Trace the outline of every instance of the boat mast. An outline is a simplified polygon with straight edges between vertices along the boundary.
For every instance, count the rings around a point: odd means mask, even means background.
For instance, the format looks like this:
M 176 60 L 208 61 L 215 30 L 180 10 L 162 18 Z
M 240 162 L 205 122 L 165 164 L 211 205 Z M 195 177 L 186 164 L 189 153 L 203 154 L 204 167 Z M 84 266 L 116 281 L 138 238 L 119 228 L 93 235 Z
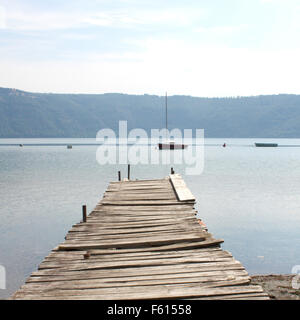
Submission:
M 166 93 L 165 100 L 166 114 L 166 129 L 168 129 L 167 120 L 168 120 L 167 117 L 167 91 Z
M 166 139 L 168 139 L 168 134 L 167 133 L 168 127 L 167 120 L 168 122 L 167 113 L 167 91 L 166 93 L 165 100 L 166 114 Z

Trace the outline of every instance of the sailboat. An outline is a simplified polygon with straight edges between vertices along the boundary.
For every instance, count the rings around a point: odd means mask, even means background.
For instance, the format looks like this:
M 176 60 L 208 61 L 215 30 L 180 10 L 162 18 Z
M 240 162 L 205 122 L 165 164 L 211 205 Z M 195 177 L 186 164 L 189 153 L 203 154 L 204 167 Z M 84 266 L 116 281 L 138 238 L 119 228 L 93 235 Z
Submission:
M 184 144 L 177 144 L 173 141 L 167 141 L 164 143 L 158 143 L 159 150 L 169 150 L 180 149 L 184 149 L 188 146 Z M 168 129 L 168 118 L 167 101 L 167 94 L 166 92 L 165 100 L 166 118 L 166 130 L 169 130 Z M 169 131 L 165 131 L 167 132 Z

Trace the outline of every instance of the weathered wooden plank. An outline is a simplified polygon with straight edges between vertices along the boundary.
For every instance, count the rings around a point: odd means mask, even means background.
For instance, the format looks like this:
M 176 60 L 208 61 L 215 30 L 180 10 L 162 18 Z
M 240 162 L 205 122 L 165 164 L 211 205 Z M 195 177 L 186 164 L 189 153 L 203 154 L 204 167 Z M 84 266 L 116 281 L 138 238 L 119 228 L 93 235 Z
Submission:
M 98 219 L 104 216 L 108 217 L 110 216 L 131 217 L 145 217 L 150 216 L 148 217 L 155 216 L 155 217 L 162 216 L 169 217 L 171 216 L 175 218 L 180 217 L 191 216 L 195 216 L 197 211 L 193 210 L 179 211 L 180 210 L 168 211 L 164 210 L 158 211 L 154 211 L 150 210 L 146 211 L 128 211 L 116 210 L 112 211 L 94 210 L 89 214 L 89 217 L 97 217 Z
M 79 270 L 74 271 L 62 268 L 50 269 L 43 269 L 35 271 L 31 274 L 31 277 L 56 276 L 74 277 L 72 276 L 80 277 L 80 279 L 95 278 L 101 278 L 110 276 L 111 278 L 115 277 L 132 276 L 151 275 L 168 274 L 197 272 L 231 271 L 240 270 L 245 270 L 241 263 L 237 261 L 231 261 L 227 262 L 218 263 L 214 262 L 202 263 L 181 264 L 173 265 L 171 269 L 169 265 L 154 266 L 132 267 L 116 269 L 101 269 L 83 270 Z
M 151 196 L 155 196 L 153 197 L 162 196 L 167 196 L 176 197 L 174 190 L 170 189 L 166 190 L 165 188 L 160 188 L 162 189 L 151 189 L 153 190 L 147 189 L 142 189 L 126 190 L 122 191 L 122 194 L 121 194 L 123 197 L 128 196 L 146 196 L 144 195 Z M 120 191 L 118 190 L 115 191 L 111 190 L 107 190 L 104 194 L 103 196 L 106 197 L 120 195 Z
M 191 253 L 191 254 L 195 253 L 204 254 L 211 252 L 224 252 L 230 254 L 230 252 L 222 249 L 218 246 L 214 246 L 196 247 L 193 246 L 194 243 L 186 242 L 182 242 L 184 243 L 169 245 L 164 245 L 152 247 L 132 248 L 117 248 L 107 249 L 92 249 L 88 251 L 93 255 L 109 256 L 108 257 L 120 255 L 120 256 L 124 256 L 155 255 L 159 255 L 183 253 L 185 254 Z M 59 251 L 54 249 L 46 256 L 61 256 L 70 255 L 79 256 L 87 252 L 86 250 L 78 251 Z M 180 244 L 179 248 L 176 247 Z M 189 246 L 192 245 L 192 247 Z
M 112 223 L 117 221 L 122 222 L 130 223 L 131 222 L 141 222 L 146 221 L 144 222 L 162 221 L 164 222 L 170 220 L 168 221 L 172 221 L 176 222 L 178 221 L 187 220 L 188 221 L 193 220 L 197 222 L 197 218 L 195 216 L 191 215 L 184 215 L 176 217 L 174 215 L 174 217 L 170 215 L 164 215 L 137 217 L 124 217 L 120 215 L 120 216 L 116 214 L 114 215 L 106 216 L 104 215 L 100 217 L 101 216 L 88 216 L 87 218 L 87 222 L 110 222 Z
M 190 234 L 186 230 L 177 228 L 179 229 L 175 229 L 160 231 L 139 232 L 122 233 L 120 234 L 116 233 L 112 234 L 108 233 L 104 234 L 105 233 L 89 233 L 85 232 L 77 233 L 73 232 L 68 234 L 65 238 L 66 240 L 79 241 L 97 241 L 117 239 L 124 239 L 139 238 L 148 239 L 154 236 L 161 236 L 176 235 L 181 234 L 179 235 Z M 203 231 L 199 228 L 197 229 L 195 228 L 190 231 L 194 233 L 199 233 L 199 236 L 202 236 Z M 211 237 L 206 232 L 207 238 Z
M 89 234 L 94 235 L 92 234 L 111 235 L 117 234 L 119 235 L 124 234 L 128 234 L 135 233 L 133 234 L 143 233 L 156 232 L 173 231 L 186 230 L 185 226 L 180 225 L 154 226 L 148 227 L 134 228 L 130 229 L 130 228 L 123 229 L 109 228 L 90 228 L 86 226 L 82 225 L 80 226 L 74 227 L 68 232 L 67 236 L 71 236 L 74 234 L 81 235 Z M 196 230 L 196 231 L 200 230 L 198 225 L 195 226 L 189 226 L 190 230 L 192 231 Z
M 167 177 L 163 179 L 148 179 L 138 180 L 134 180 L 120 181 L 122 182 L 116 181 L 112 181 L 111 180 L 110 185 L 119 185 L 123 186 L 128 185 L 138 185 L 143 184 L 145 185 L 160 184 L 168 183 L 168 177 Z
M 252 293 L 237 294 L 229 295 L 221 295 L 215 296 L 203 297 L 189 298 L 189 300 L 232 300 L 268 300 L 270 299 L 268 295 L 267 294 L 263 292 L 259 293 L 260 292 L 256 292 Z
M 230 279 L 241 276 L 248 276 L 248 273 L 244 269 L 226 270 L 220 270 L 200 271 L 196 268 L 194 269 L 189 269 L 189 271 L 181 270 L 176 270 L 175 273 L 169 273 L 167 269 L 165 273 L 161 272 L 159 274 L 155 273 L 137 275 L 139 274 L 132 274 L 130 275 L 122 273 L 122 274 L 111 275 L 107 273 L 101 274 L 94 272 L 86 272 L 88 273 L 80 272 L 70 274 L 56 275 L 50 275 L 32 276 L 27 279 L 26 283 L 49 282 L 56 281 L 65 282 L 63 281 L 92 280 L 101 280 L 107 282 L 113 282 L 113 283 L 122 281 L 123 282 L 130 281 L 164 279 L 185 278 L 195 277 L 202 278 L 210 278 L 217 279 L 217 277 L 225 277 Z
M 161 251 L 166 250 L 161 247 L 161 245 L 165 245 L 170 244 L 170 247 L 172 244 L 174 248 L 179 248 L 180 246 L 186 248 L 188 247 L 193 248 L 201 247 L 214 246 L 218 245 L 223 242 L 225 241 L 221 239 L 208 239 L 206 240 L 201 241 L 197 241 L 187 244 L 186 245 L 186 241 L 179 242 L 173 241 L 166 241 L 158 242 L 150 244 L 148 245 L 150 246 L 152 251 L 155 250 Z M 127 245 L 125 246 L 115 243 L 114 244 L 102 245 L 102 246 L 98 244 L 91 245 L 87 244 L 81 245 L 64 245 L 62 244 L 58 246 L 58 250 L 79 250 L 102 249 L 109 249 L 116 248 L 131 249 L 132 244 Z M 134 250 L 139 249 L 139 247 L 137 246 L 133 248 Z M 145 248 L 146 251 L 149 248 Z
M 192 277 L 160 279 L 156 279 L 132 280 L 126 281 L 123 279 L 119 279 L 119 281 L 105 281 L 101 279 L 79 280 L 67 281 L 69 282 L 54 281 L 34 283 L 28 283 L 22 286 L 21 289 L 42 291 L 61 289 L 67 290 L 78 289 L 89 289 L 106 288 L 123 287 L 144 286 L 180 284 L 197 283 L 207 285 L 213 285 L 220 286 L 227 285 L 229 280 L 230 285 L 234 284 L 238 285 L 242 285 L 250 282 L 250 276 L 214 276 L 216 275 L 208 277 Z
M 91 230 L 75 232 L 69 232 L 65 238 L 66 240 L 79 239 L 87 239 L 87 237 L 95 237 L 93 238 L 101 237 L 105 236 L 111 239 L 113 238 L 132 237 L 147 237 L 148 233 L 149 235 L 156 234 L 158 235 L 163 234 L 170 234 L 180 232 L 178 233 L 183 233 L 187 232 L 185 230 L 178 227 L 177 229 L 173 228 L 170 230 L 166 229 L 156 230 L 150 230 L 130 229 L 126 229 L 129 231 L 120 230 L 120 232 L 114 231 L 104 231 L 98 230 L 94 232 Z M 198 231 L 200 230 L 195 227 L 191 227 L 191 231 Z
M 190 232 L 183 228 L 177 227 L 173 226 L 168 230 L 167 228 L 159 230 L 157 230 L 161 233 L 156 232 L 149 227 L 149 232 L 139 232 L 140 228 L 132 228 L 120 229 L 123 231 L 124 237 L 132 238 L 139 237 L 151 238 L 152 237 L 159 237 L 162 235 L 166 234 L 166 236 L 174 234 L 175 238 L 177 234 L 184 235 L 184 234 L 188 235 L 192 234 L 193 235 L 197 234 L 202 237 L 204 236 L 207 238 L 213 236 L 205 230 L 204 232 L 199 225 L 191 225 L 191 229 Z M 72 238 L 80 238 L 84 237 L 86 240 L 90 237 L 98 237 L 106 239 L 111 238 L 117 238 L 122 237 L 122 233 L 110 232 L 116 229 L 108 229 L 110 231 L 104 232 L 108 230 L 107 229 L 103 229 L 99 228 L 89 228 L 84 230 L 78 229 L 82 232 L 71 232 L 67 234 Z M 141 228 L 144 229 L 146 228 Z
M 174 225 L 179 224 L 185 223 L 190 224 L 194 224 L 199 225 L 198 219 L 194 216 L 176 217 L 172 218 L 172 216 L 166 217 L 157 218 L 153 217 L 148 217 L 147 219 L 143 220 L 136 218 L 128 218 L 127 221 L 122 217 L 118 218 L 117 214 L 115 217 L 105 217 L 97 219 L 87 219 L 87 221 L 83 223 L 83 222 L 78 223 L 75 225 L 83 225 L 81 224 L 88 225 L 99 225 L 104 224 L 102 225 L 108 224 L 112 227 L 116 225 L 123 225 L 125 226 L 146 224 L 149 225 L 153 224 L 154 225 L 166 223 L 170 223 Z
M 245 292 L 242 285 L 250 282 L 249 278 L 243 278 L 235 280 L 226 280 L 218 282 L 200 282 L 192 283 L 160 284 L 150 286 L 148 285 L 138 285 L 118 287 L 118 286 L 95 288 L 85 288 L 84 290 L 89 294 L 119 294 L 121 293 L 126 294 L 135 293 L 146 294 L 154 291 L 158 292 L 159 291 L 166 293 L 167 289 L 171 291 L 175 289 L 181 289 L 196 288 L 200 291 L 204 288 L 208 288 L 215 289 L 223 287 L 233 289 L 232 285 L 236 285 L 233 291 L 237 293 L 241 293 Z M 35 294 L 41 291 L 41 295 L 48 296 L 57 295 L 66 296 L 73 295 L 75 296 L 82 293 L 83 289 L 77 288 L 64 289 L 58 288 L 53 288 L 49 282 L 47 289 L 47 284 L 43 291 L 34 289 L 35 285 L 25 285 L 18 291 L 21 293 Z M 263 292 L 256 287 L 258 286 L 251 286 L 256 288 L 250 291 L 251 293 L 255 292 L 259 293 Z M 37 287 L 43 286 L 43 284 L 38 284 Z
M 61 268 L 65 268 L 70 271 L 96 269 L 119 268 L 130 267 L 134 266 L 139 267 L 141 266 L 170 265 L 188 263 L 197 263 L 222 262 L 229 262 L 233 260 L 231 257 L 216 257 L 212 256 L 204 257 L 199 257 L 189 256 L 187 257 L 163 259 L 149 259 L 139 260 L 139 259 L 111 261 L 99 261 L 99 263 L 96 259 L 78 260 L 72 262 L 74 263 L 68 263 L 68 261 L 63 260 L 50 262 L 48 261 L 44 261 L 39 265 L 39 269 Z
M 186 237 L 191 241 L 195 240 L 195 241 L 207 238 L 212 238 L 212 235 L 209 233 L 196 226 L 194 229 L 189 232 L 183 229 L 182 231 L 175 231 L 171 229 L 170 232 L 161 232 L 161 234 L 148 232 L 148 234 L 142 234 L 144 233 L 139 234 L 131 233 L 120 237 L 117 235 L 109 235 L 107 234 L 96 236 L 97 238 L 105 240 L 116 239 L 122 238 L 127 241 L 131 241 L 131 238 L 135 243 L 136 238 L 141 238 L 138 240 L 144 240 L 143 239 L 149 241 L 146 243 L 150 243 L 153 241 L 162 240 L 166 239 L 167 240 L 174 240 L 174 243 L 179 241 L 176 240 L 186 239 Z M 63 243 L 73 243 L 73 240 L 67 240 Z M 77 238 L 76 233 L 72 233 L 74 236 L 74 238 Z M 88 236 L 85 240 L 89 240 Z M 89 237 L 92 238 L 93 236 Z
M 122 248 L 129 247 L 150 246 L 166 244 L 171 244 L 175 243 L 188 241 L 193 242 L 200 242 L 206 239 L 207 237 L 204 232 L 201 236 L 200 234 L 194 233 L 190 235 L 183 235 L 177 234 L 175 238 L 175 236 L 166 236 L 162 237 L 156 236 L 152 236 L 151 238 L 141 239 L 135 239 L 135 238 L 123 240 L 122 239 L 110 240 L 105 240 L 93 242 L 78 243 L 78 242 L 75 243 L 70 240 L 66 240 L 64 243 L 59 245 L 59 250 L 73 250 L 71 249 L 81 250 L 101 248 L 122 247 Z
M 154 299 L 164 299 L 168 298 L 171 299 L 175 298 L 200 297 L 222 295 L 220 296 L 245 293 L 261 293 L 262 291 L 261 287 L 251 285 L 243 286 L 221 287 L 217 288 L 211 287 L 202 287 L 199 285 L 189 286 L 179 285 L 171 287 L 167 285 L 163 286 L 159 286 L 156 290 L 155 286 L 151 286 L 149 291 L 149 286 L 146 288 L 142 288 L 134 287 L 134 293 L 126 288 L 116 288 L 108 293 L 108 289 L 103 290 L 99 289 L 73 290 L 56 290 L 52 292 L 47 292 L 45 293 L 41 292 L 38 294 L 29 292 L 20 292 L 15 294 L 16 299 L 20 298 L 39 299 L 90 299 L 113 300 L 118 300 L 122 299 L 127 300 Z
M 95 221 L 95 219 L 91 219 L 91 223 L 87 217 L 87 222 L 81 222 L 76 225 L 83 225 L 81 224 L 87 225 L 91 224 L 94 225 L 98 224 L 98 225 L 107 223 L 112 226 L 114 226 L 117 224 L 126 226 L 129 225 L 135 225 L 133 224 L 140 225 L 141 223 L 148 224 L 169 223 L 173 224 L 180 223 L 193 223 L 197 224 L 198 222 L 197 218 L 193 216 L 188 217 L 177 217 L 175 218 L 171 216 L 167 217 L 164 217 L 160 219 L 150 218 L 144 220 L 136 220 L 131 222 L 129 218 L 128 221 L 125 220 L 120 217 L 120 221 L 118 224 L 118 216 L 116 215 L 115 217 L 111 218 L 106 218 L 104 217 L 100 219 Z
M 94 209 L 93 211 L 101 213 L 114 214 L 120 213 L 121 214 L 138 214 L 139 212 L 143 213 L 147 213 L 157 214 L 161 213 L 168 214 L 177 214 L 175 213 L 183 214 L 187 212 L 196 212 L 192 205 L 188 203 L 187 202 L 187 206 L 181 210 L 180 206 L 174 205 L 168 206 L 170 205 L 164 206 L 154 206 L 150 205 L 150 206 L 145 205 L 137 206 L 120 206 L 108 205 L 110 206 L 102 205 L 97 205 Z
M 128 202 L 143 201 L 148 202 L 153 201 L 151 202 L 158 201 L 176 201 L 176 198 L 173 193 L 173 195 L 163 195 L 159 194 L 155 196 L 150 194 L 144 195 L 146 194 L 138 195 L 137 194 L 131 195 L 120 195 L 117 194 L 113 195 L 105 196 L 102 203 L 107 203 L 108 201 L 112 202 L 117 201 L 115 202 L 124 201 Z
M 233 259 L 230 254 L 222 251 L 218 252 L 200 253 L 181 254 L 183 253 L 171 254 L 151 255 L 129 256 L 119 256 L 107 257 L 92 255 L 89 259 L 85 259 L 82 257 L 78 258 L 68 259 L 64 256 L 48 259 L 44 259 L 44 261 L 39 266 L 43 265 L 45 267 L 61 267 L 65 265 L 73 265 L 76 263 L 80 263 L 89 264 L 92 259 L 92 263 L 111 262 L 117 261 L 119 263 L 130 261 L 131 262 L 138 261 L 142 262 L 153 261 L 167 261 L 167 259 L 174 261 L 175 259 L 182 258 L 195 259 L 198 263 L 202 258 L 204 262 L 211 261 L 220 261 L 217 259 L 224 258 L 229 259 L 229 258 Z
M 116 250 L 116 252 L 112 254 L 97 254 L 97 250 L 81 251 L 81 254 L 77 254 L 77 251 L 52 251 L 49 255 L 45 257 L 44 261 L 49 260 L 54 260 L 62 258 L 66 260 L 83 260 L 86 253 L 89 252 L 90 256 L 89 259 L 101 259 L 103 260 L 108 259 L 111 261 L 114 259 L 129 259 L 143 257 L 154 257 L 152 258 L 161 257 L 186 256 L 191 256 L 195 255 L 200 256 L 210 256 L 221 255 L 233 257 L 230 252 L 222 250 L 219 248 L 213 248 L 210 250 L 205 250 L 197 249 L 185 250 L 163 251 L 152 251 L 138 252 L 126 253 L 118 252 L 121 250 Z
M 114 230 L 120 229 L 124 230 L 127 229 L 131 229 L 135 228 L 135 229 L 148 227 L 146 228 L 165 226 L 174 226 L 174 222 L 173 224 L 172 221 L 166 221 L 162 222 L 159 222 L 155 223 L 155 222 L 144 223 L 144 224 L 137 222 L 133 222 L 128 224 L 124 223 L 116 223 L 110 224 L 106 222 L 84 223 L 85 224 L 80 223 L 73 225 L 71 230 L 75 230 L 74 228 L 83 229 L 83 227 L 88 228 L 85 230 L 90 230 L 95 229 L 100 231 L 106 229 L 111 230 L 116 229 Z M 180 225 L 191 226 L 196 226 L 196 224 L 193 220 L 192 222 L 185 222 L 180 224 Z
M 156 192 L 160 190 L 164 192 L 168 192 L 172 189 L 172 185 L 170 189 L 170 183 L 166 183 L 168 184 L 159 184 L 143 185 L 139 185 L 133 186 L 135 185 L 118 187 L 113 186 L 109 186 L 106 191 L 107 192 L 120 192 L 118 193 L 125 192 L 144 191 Z
M 195 198 L 191 192 L 187 187 L 185 183 L 179 174 L 171 174 L 170 176 L 170 180 L 172 184 L 179 201 L 195 201 Z
M 106 191 L 103 196 L 106 197 L 123 196 L 121 197 L 130 196 L 134 196 L 138 197 L 143 196 L 147 196 L 151 197 L 152 196 L 156 198 L 156 197 L 161 196 L 168 196 L 175 197 L 176 199 L 176 195 L 172 189 L 173 188 L 168 189 L 164 188 L 160 189 L 150 190 L 148 187 L 147 191 L 139 189 L 131 190 L 122 190 L 122 192 L 119 191 L 121 190 L 115 191 Z
M 90 212 L 90 215 L 95 216 L 106 216 L 113 215 L 132 216 L 138 216 L 140 217 L 145 216 L 149 216 L 170 215 L 174 215 L 174 217 L 178 216 L 191 215 L 195 215 L 198 213 L 192 208 L 188 209 L 190 210 L 170 210 L 172 209 L 166 210 L 115 210 L 98 210 L 96 209 Z
M 138 248 L 126 248 L 110 249 L 112 248 L 104 249 L 96 249 L 90 250 L 91 254 L 113 254 L 119 252 L 125 253 L 136 252 L 149 252 L 147 251 L 155 252 L 153 251 L 162 252 L 172 250 L 184 250 L 199 249 L 203 249 L 203 248 L 208 250 L 209 248 L 213 249 L 217 247 L 219 248 L 219 244 L 225 241 L 221 239 L 208 239 L 200 242 L 186 242 L 178 243 L 167 245 L 162 245 L 146 247 Z
M 176 223 L 171 221 L 173 220 L 171 219 L 164 219 L 157 222 L 153 221 L 143 222 L 145 223 L 139 222 L 131 222 L 125 223 L 127 222 L 120 223 L 114 222 L 116 223 L 109 223 L 108 221 L 98 222 L 91 222 L 81 223 L 71 226 L 74 228 L 78 227 L 85 226 L 91 229 L 97 229 L 99 230 L 103 228 L 104 229 L 123 229 L 141 228 L 150 227 L 169 226 L 173 225 L 173 227 Z M 189 227 L 190 226 L 196 226 L 200 227 L 196 219 L 192 218 L 190 220 L 184 219 L 178 220 L 178 225 Z
M 106 200 L 105 197 L 102 201 L 101 199 L 101 204 L 106 205 L 120 205 L 118 206 L 126 205 L 130 205 L 132 206 L 137 205 L 135 206 L 144 205 L 153 205 L 157 206 L 168 205 L 176 205 L 178 204 L 177 200 L 128 200 Z
M 176 206 L 176 204 L 172 205 L 163 205 L 157 206 L 151 205 L 131 206 L 130 205 L 126 206 L 120 206 L 116 205 L 116 206 L 112 205 L 108 206 L 100 204 L 97 205 L 94 210 L 98 210 L 113 211 L 117 210 L 120 211 L 155 211 L 164 211 L 162 210 L 171 211 L 178 211 L 191 210 L 192 207 L 193 209 L 193 204 L 187 203 L 180 203 L 178 202 Z
M 223 300 L 258 300 L 270 300 L 269 296 L 268 295 L 264 293 L 260 294 L 258 293 L 254 293 L 256 294 L 247 294 L 242 295 L 238 294 L 229 296 L 231 297 L 225 296 L 224 295 L 221 299 L 219 296 L 218 300 L 222 299 Z

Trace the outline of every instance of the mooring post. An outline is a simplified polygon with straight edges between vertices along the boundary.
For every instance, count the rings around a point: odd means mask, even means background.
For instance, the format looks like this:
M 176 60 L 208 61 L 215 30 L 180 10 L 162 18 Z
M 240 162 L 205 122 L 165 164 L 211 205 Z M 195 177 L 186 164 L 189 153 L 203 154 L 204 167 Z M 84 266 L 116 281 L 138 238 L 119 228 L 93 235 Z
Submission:
M 84 222 L 86 222 L 86 205 L 83 205 L 82 207 L 83 221 Z
M 128 164 L 128 180 L 130 180 L 130 164 Z
M 118 171 L 118 181 L 121 181 L 121 171 Z

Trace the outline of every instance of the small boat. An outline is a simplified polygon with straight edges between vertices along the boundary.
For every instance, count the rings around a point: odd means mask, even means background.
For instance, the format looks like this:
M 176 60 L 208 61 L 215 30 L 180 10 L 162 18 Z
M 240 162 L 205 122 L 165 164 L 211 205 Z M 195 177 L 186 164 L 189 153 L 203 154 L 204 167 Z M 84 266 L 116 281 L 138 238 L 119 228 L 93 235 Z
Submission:
M 169 150 L 180 149 L 184 149 L 188 146 L 184 144 L 175 144 L 174 142 L 170 142 L 168 143 L 159 143 L 158 145 L 160 150 Z
M 72 145 L 67 145 L 67 149 L 72 149 Z
M 255 143 L 255 146 L 258 147 L 278 147 L 278 144 L 276 143 Z
M 158 143 L 158 146 L 159 150 L 168 150 L 183 149 L 187 148 L 187 145 L 183 144 L 177 144 L 174 142 L 167 142 L 167 141 L 164 143 Z M 168 121 L 167 112 L 167 92 L 165 98 L 166 116 L 166 128 L 168 131 L 167 119 Z

